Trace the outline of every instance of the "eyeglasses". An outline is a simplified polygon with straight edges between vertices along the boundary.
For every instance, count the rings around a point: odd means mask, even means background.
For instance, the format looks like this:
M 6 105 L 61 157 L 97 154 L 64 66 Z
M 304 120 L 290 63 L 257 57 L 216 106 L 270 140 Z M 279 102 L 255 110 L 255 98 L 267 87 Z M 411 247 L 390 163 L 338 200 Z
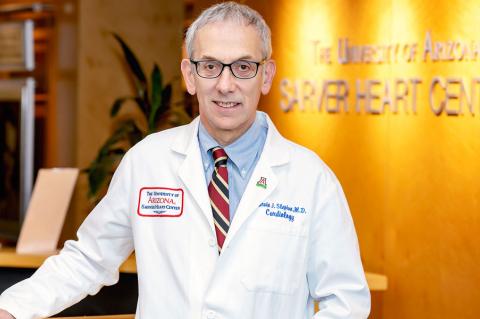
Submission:
M 195 66 L 197 74 L 201 77 L 210 79 L 217 78 L 223 71 L 224 67 L 229 67 L 232 73 L 236 78 L 243 79 L 249 79 L 255 77 L 258 71 L 259 66 L 267 62 L 264 60 L 258 62 L 243 60 L 238 60 L 228 64 L 226 64 L 216 60 L 211 60 L 195 61 L 191 59 L 190 60 Z

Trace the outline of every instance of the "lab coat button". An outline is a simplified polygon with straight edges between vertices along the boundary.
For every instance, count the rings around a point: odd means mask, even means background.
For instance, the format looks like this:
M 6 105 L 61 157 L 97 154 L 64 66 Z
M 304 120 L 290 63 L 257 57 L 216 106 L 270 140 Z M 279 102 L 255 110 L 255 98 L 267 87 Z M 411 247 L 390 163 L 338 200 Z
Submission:
M 207 312 L 207 319 L 214 319 L 215 317 L 215 312 L 210 310 L 210 311 Z
M 209 246 L 214 247 L 217 245 L 216 240 L 214 238 L 210 238 L 208 242 Z

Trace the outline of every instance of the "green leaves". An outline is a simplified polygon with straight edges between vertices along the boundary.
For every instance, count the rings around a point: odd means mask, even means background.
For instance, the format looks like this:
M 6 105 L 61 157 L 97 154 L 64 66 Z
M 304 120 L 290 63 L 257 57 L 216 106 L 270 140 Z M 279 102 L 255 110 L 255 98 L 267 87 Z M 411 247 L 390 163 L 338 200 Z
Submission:
M 126 152 L 126 150 L 121 143 L 126 140 L 126 139 L 134 143 L 129 143 L 132 145 L 139 141 L 143 136 L 140 129 L 137 126 L 133 120 L 128 120 L 121 123 L 121 124 L 105 142 L 98 152 L 97 156 L 87 169 L 83 170 L 88 174 L 88 181 L 89 185 L 88 196 L 91 198 L 96 196 L 97 194 L 106 184 L 110 180 L 116 166 Z M 132 141 L 131 136 L 136 136 Z
M 136 87 L 137 92 L 137 96 L 144 98 L 147 94 L 147 80 L 138 60 L 135 55 L 132 51 L 119 35 L 115 33 L 113 33 L 114 38 L 118 41 L 120 45 L 124 55 L 126 61 L 132 73 L 134 82 Z
M 118 113 L 119 112 L 121 107 L 125 101 L 130 100 L 134 100 L 135 102 L 135 97 L 124 97 L 120 98 L 117 98 L 111 108 L 110 115 L 111 117 L 115 117 Z
M 90 164 L 88 168 L 82 171 L 88 175 L 88 197 L 96 200 L 96 196 L 99 192 L 106 184 L 107 180 L 110 180 L 113 173 L 112 168 L 119 157 L 117 152 L 98 158 Z
M 113 36 L 119 44 L 129 71 L 128 76 L 133 80 L 134 88 L 133 95 L 128 95 L 115 99 L 110 110 L 110 117 L 115 118 L 120 112 L 124 104 L 128 101 L 134 101 L 148 126 L 146 130 L 139 127 L 131 115 L 126 119 L 117 122 L 117 127 L 100 148 L 95 159 L 91 162 L 89 167 L 83 170 L 88 176 L 89 189 L 88 194 L 89 198 L 98 201 L 104 188 L 110 180 L 116 167 L 125 153 L 148 134 L 157 131 L 162 121 L 166 121 L 162 127 L 184 124 L 192 120 L 186 112 L 183 106 L 172 107 L 172 84 L 168 83 L 164 85 L 162 72 L 156 63 L 153 68 L 150 75 L 150 84 L 136 56 L 123 39 L 117 34 L 113 32 Z
M 162 75 L 160 70 L 157 64 L 155 64 L 151 74 L 152 91 L 151 95 L 151 99 L 152 103 L 151 106 L 151 110 L 148 118 L 149 128 L 149 132 L 153 132 L 156 126 L 157 114 L 159 114 L 163 111 L 161 110 L 162 102 Z

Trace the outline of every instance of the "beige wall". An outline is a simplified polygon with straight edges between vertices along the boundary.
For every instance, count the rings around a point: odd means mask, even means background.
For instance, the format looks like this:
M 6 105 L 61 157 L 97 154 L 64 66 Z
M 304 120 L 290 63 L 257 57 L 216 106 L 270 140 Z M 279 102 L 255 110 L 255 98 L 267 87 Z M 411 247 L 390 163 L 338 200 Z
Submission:
M 85 168 L 95 156 L 98 149 L 110 134 L 112 127 L 109 115 L 111 105 L 116 98 L 131 94 L 133 89 L 128 77 L 120 48 L 109 32 L 115 32 L 122 36 L 138 57 L 148 78 L 154 62 L 158 63 L 163 72 L 166 82 L 180 76 L 179 67 L 181 51 L 183 20 L 183 2 L 163 0 L 81 0 L 78 4 L 78 67 L 77 108 L 75 121 L 76 131 L 76 165 L 81 168 Z M 70 237 L 89 211 L 89 207 L 86 197 L 86 178 L 82 174 L 75 195 L 73 212 L 69 216 L 64 232 Z M 121 112 L 134 112 L 135 108 L 130 104 Z

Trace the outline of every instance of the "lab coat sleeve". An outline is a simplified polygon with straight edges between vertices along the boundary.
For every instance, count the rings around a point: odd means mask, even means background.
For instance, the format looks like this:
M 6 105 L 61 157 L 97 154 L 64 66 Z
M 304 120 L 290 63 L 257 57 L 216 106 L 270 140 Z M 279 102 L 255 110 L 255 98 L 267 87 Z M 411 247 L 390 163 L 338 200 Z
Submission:
M 313 216 L 310 233 L 309 251 L 307 277 L 310 293 L 313 299 L 319 301 L 319 311 L 314 315 L 313 319 L 362 319 L 368 317 L 370 310 L 370 293 L 365 277 L 361 261 L 356 233 L 345 196 L 338 181 L 332 172 L 328 168 L 326 173 L 319 180 L 317 189 L 318 195 Z
M 57 313 L 81 300 L 88 294 L 92 295 L 97 293 L 102 286 L 115 284 L 118 280 L 119 276 L 118 268 L 133 250 L 133 244 L 131 227 L 128 215 L 128 202 L 131 171 L 127 154 L 122 161 L 113 178 L 107 194 L 89 215 L 79 229 L 77 235 L 78 241 L 67 241 L 59 255 L 48 258 L 40 268 L 29 278 L 7 289 L 0 297 L 0 308 L 5 309 L 18 319 L 30 319 L 47 317 Z

